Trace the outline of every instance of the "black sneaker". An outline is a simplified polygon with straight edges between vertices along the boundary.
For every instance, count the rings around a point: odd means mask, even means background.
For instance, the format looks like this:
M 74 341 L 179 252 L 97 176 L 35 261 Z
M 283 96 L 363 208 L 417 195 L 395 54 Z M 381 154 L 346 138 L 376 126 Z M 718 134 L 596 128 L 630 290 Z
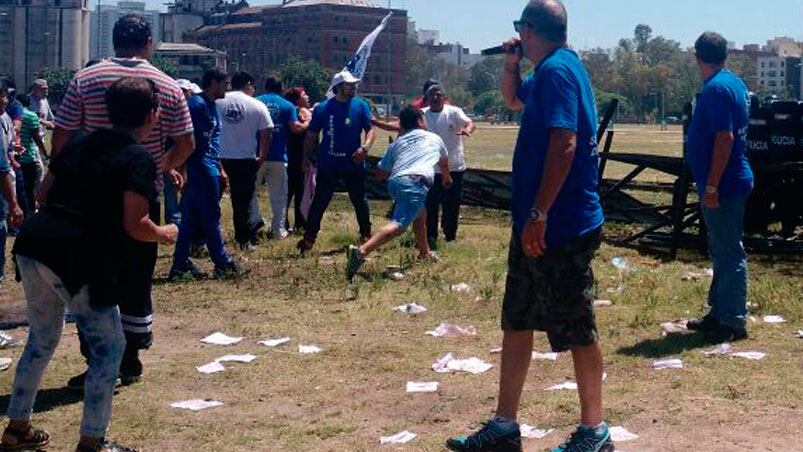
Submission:
M 76 452 L 137 452 L 137 449 L 124 446 L 112 441 L 110 441 L 104 438 L 98 443 L 92 446 L 80 444 L 76 447 Z
M 514 423 L 503 423 L 493 418 L 491 421 L 485 422 L 480 430 L 469 436 L 465 436 L 450 438 L 446 444 L 447 448 L 453 451 L 464 452 L 523 452 L 520 433 L 518 424 Z
M 729 343 L 748 339 L 749 336 L 745 328 L 735 328 L 724 325 L 718 325 L 716 329 L 707 331 L 703 331 L 707 340 L 714 344 Z
M 232 260 L 230 261 L 222 267 L 215 268 L 214 273 L 214 277 L 217 279 L 235 279 L 243 277 L 250 273 L 250 269 L 247 269 L 241 266 Z
M 85 382 L 86 376 L 86 372 L 81 373 L 81 374 L 74 376 L 69 379 L 67 383 L 67 387 L 73 389 L 83 389 Z M 121 378 L 117 378 L 115 382 L 115 390 L 123 385 Z
M 354 245 L 350 245 L 346 253 L 347 260 L 346 271 L 347 280 L 352 281 L 354 276 L 356 275 L 360 268 L 365 262 L 365 258 L 361 254 L 358 247 Z
M 719 321 L 710 313 L 708 313 L 701 320 L 695 319 L 689 320 L 687 323 L 687 329 L 700 332 L 713 331 L 720 327 Z
M 194 263 L 191 260 L 188 267 L 184 269 L 181 269 L 174 266 L 171 269 L 168 276 L 168 281 L 174 282 L 180 280 L 192 280 L 190 279 L 201 280 L 206 279 L 208 275 L 204 272 Z

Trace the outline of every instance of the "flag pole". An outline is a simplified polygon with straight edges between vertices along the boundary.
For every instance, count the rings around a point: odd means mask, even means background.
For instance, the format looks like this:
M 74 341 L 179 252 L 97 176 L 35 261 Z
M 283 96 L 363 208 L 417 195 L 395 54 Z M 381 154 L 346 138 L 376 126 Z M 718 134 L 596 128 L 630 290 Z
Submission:
M 392 103 L 391 98 L 391 93 L 392 57 L 392 32 L 391 25 L 389 22 L 388 27 L 388 54 L 387 58 L 388 64 L 388 70 L 386 78 L 387 92 L 386 116 L 386 120 L 390 121 L 391 111 L 391 107 Z M 388 10 L 392 12 L 391 1 L 392 0 L 388 0 Z

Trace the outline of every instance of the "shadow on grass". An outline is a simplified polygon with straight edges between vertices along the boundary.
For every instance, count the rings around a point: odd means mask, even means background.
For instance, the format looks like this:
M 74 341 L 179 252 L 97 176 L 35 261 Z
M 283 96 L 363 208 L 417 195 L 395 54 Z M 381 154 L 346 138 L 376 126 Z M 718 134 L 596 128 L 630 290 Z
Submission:
M 702 334 L 695 333 L 693 334 L 672 334 L 660 339 L 647 339 L 630 346 L 619 348 L 616 353 L 627 356 L 636 356 L 650 358 L 660 358 L 678 354 L 684 351 L 688 350 L 708 347 L 710 344 Z
M 61 388 L 54 388 L 42 389 L 37 393 L 36 402 L 34 408 L 34 413 L 42 413 L 50 411 L 62 406 L 72 405 L 83 401 L 84 392 L 82 389 L 78 389 L 66 387 Z M 4 413 L 7 411 L 11 396 L 10 394 L 5 394 L 0 397 L 0 411 Z

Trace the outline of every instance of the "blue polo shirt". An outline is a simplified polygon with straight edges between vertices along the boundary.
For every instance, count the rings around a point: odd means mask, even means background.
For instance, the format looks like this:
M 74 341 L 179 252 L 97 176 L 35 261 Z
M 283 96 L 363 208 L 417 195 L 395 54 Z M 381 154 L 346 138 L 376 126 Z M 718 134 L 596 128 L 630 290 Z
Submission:
M 323 132 L 317 165 L 319 169 L 334 170 L 364 168 L 363 164 L 356 165 L 352 160 L 352 156 L 362 144 L 362 131 L 369 131 L 372 127 L 372 113 L 366 100 L 359 98 L 353 98 L 345 102 L 339 102 L 334 97 L 321 103 L 314 109 L 309 131 L 314 133 Z
M 276 93 L 269 93 L 256 98 L 266 105 L 274 124 L 269 153 L 268 157 L 268 161 L 281 162 L 288 162 L 287 144 L 288 130 L 288 123 L 299 121 L 296 107 L 291 103 Z
M 518 97 L 525 105 L 513 160 L 512 185 L 513 228 L 516 233 L 521 234 L 530 216 L 530 212 L 541 184 L 550 137 L 551 130 L 557 128 L 569 130 L 577 134 L 577 146 L 569 174 L 548 214 L 546 234 L 547 247 L 558 247 L 599 227 L 605 222 L 598 192 L 597 116 L 595 100 L 589 76 L 576 53 L 566 48 L 560 48 L 547 57 L 522 84 L 518 92 Z
M 188 182 L 192 181 L 193 174 L 200 176 L 220 176 L 219 160 L 221 132 L 221 126 L 215 102 L 208 99 L 203 93 L 192 97 L 187 101 L 193 125 L 195 142 L 195 150 L 187 160 Z
M 734 140 L 731 155 L 721 179 L 719 187 L 719 198 L 724 199 L 747 196 L 752 190 L 754 179 L 746 154 L 746 139 L 749 117 L 749 96 L 747 87 L 736 75 L 724 69 L 717 72 L 704 82 L 703 90 L 697 101 L 687 139 L 687 162 L 695 181 L 699 195 L 703 196 L 711 167 L 716 134 L 720 132 L 733 132 Z

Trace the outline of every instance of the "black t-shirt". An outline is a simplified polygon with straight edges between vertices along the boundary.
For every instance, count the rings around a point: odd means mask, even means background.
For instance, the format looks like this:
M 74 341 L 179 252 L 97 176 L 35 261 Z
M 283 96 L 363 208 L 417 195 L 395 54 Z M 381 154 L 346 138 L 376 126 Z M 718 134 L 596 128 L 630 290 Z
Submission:
M 110 306 L 118 304 L 121 264 L 126 258 L 123 248 L 134 242 L 138 246 L 149 247 L 153 244 L 132 240 L 126 233 L 123 226 L 124 192 L 129 191 L 143 195 L 152 207 L 157 203 L 155 184 L 157 169 L 151 154 L 127 135 L 111 130 L 100 130 L 71 143 L 51 161 L 49 169 L 55 179 L 45 207 L 23 224 L 12 253 L 34 259 L 46 265 L 60 277 L 67 290 L 74 295 L 85 285 L 89 283 L 91 304 L 95 306 Z

